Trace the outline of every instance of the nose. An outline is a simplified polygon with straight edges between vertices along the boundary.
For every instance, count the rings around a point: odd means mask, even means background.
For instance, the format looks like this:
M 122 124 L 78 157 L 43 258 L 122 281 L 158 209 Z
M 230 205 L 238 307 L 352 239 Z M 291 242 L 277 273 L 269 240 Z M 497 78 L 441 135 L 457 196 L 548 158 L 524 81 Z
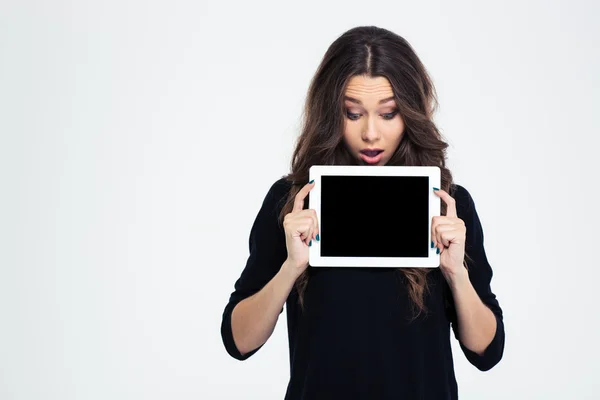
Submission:
M 375 118 L 368 118 L 367 122 L 366 131 L 363 132 L 362 137 L 363 140 L 368 142 L 372 142 L 376 141 L 379 137 L 380 136 L 377 129 L 375 122 Z

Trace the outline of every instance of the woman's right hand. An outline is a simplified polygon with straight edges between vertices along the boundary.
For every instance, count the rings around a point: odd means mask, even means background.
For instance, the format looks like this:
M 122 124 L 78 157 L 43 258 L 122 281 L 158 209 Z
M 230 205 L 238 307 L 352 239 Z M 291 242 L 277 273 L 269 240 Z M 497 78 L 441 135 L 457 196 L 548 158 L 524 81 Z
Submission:
M 304 204 L 304 200 L 310 191 L 314 187 L 314 183 L 308 183 L 296 194 L 293 208 L 291 212 L 285 215 L 283 223 L 286 238 L 287 256 L 287 260 L 290 266 L 298 276 L 307 268 L 309 257 L 309 242 L 314 239 L 319 232 L 316 210 L 312 209 L 303 209 Z

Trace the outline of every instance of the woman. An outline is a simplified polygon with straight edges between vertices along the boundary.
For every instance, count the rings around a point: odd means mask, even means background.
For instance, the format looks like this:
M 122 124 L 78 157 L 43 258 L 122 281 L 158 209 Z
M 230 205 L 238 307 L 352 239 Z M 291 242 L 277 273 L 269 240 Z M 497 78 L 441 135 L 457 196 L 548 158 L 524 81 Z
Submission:
M 438 102 L 432 81 L 411 46 L 400 36 L 378 27 L 357 27 L 342 34 L 328 49 L 311 83 L 306 100 L 304 125 L 293 155 L 290 174 L 274 182 L 266 195 L 250 232 L 250 255 L 224 311 L 221 331 L 225 348 L 232 357 L 242 361 L 248 358 L 267 342 L 286 303 L 291 373 L 285 399 L 458 399 L 450 341 L 450 326 L 468 361 L 482 371 L 489 370 L 501 360 L 504 348 L 503 314 L 490 285 L 492 274 L 483 246 L 483 231 L 471 194 L 463 187 L 454 183 L 445 163 L 447 145 L 431 119 Z M 308 264 L 309 245 L 320 236 L 315 210 L 307 209 L 309 193 L 315 183 L 306 183 L 311 165 L 435 165 L 441 168 L 441 190 L 434 191 L 441 197 L 441 215 L 433 219 L 431 238 L 440 253 L 440 268 L 311 268 Z M 359 214 L 380 217 L 375 210 L 361 210 Z

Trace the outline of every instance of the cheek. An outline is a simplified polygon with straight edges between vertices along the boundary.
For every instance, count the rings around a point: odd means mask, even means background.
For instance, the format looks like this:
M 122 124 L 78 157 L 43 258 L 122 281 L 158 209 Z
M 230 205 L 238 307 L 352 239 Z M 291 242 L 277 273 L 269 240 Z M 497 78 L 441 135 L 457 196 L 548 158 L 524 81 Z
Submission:
M 346 124 L 344 128 L 344 133 L 343 135 L 345 140 L 348 144 L 352 146 L 354 144 L 358 143 L 360 140 L 361 135 L 360 130 L 357 126 L 350 124 Z
M 398 122 L 390 123 L 385 129 L 385 135 L 391 142 L 395 142 L 400 140 L 402 136 L 404 129 L 404 125 L 401 120 L 398 120 Z

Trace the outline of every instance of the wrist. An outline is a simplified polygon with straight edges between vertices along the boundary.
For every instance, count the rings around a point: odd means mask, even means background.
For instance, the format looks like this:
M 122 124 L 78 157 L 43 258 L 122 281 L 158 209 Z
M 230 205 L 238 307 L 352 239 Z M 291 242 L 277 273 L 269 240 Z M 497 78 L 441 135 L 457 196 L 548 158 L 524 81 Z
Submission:
M 453 292 L 459 290 L 466 288 L 464 287 L 470 285 L 470 281 L 467 269 L 463 266 L 462 268 L 459 268 L 457 272 L 449 275 L 448 278 L 448 283 Z
M 302 272 L 302 268 L 299 267 L 296 263 L 289 259 L 286 259 L 284 263 L 282 265 L 280 269 L 281 272 L 288 278 L 294 281 L 299 277 Z

